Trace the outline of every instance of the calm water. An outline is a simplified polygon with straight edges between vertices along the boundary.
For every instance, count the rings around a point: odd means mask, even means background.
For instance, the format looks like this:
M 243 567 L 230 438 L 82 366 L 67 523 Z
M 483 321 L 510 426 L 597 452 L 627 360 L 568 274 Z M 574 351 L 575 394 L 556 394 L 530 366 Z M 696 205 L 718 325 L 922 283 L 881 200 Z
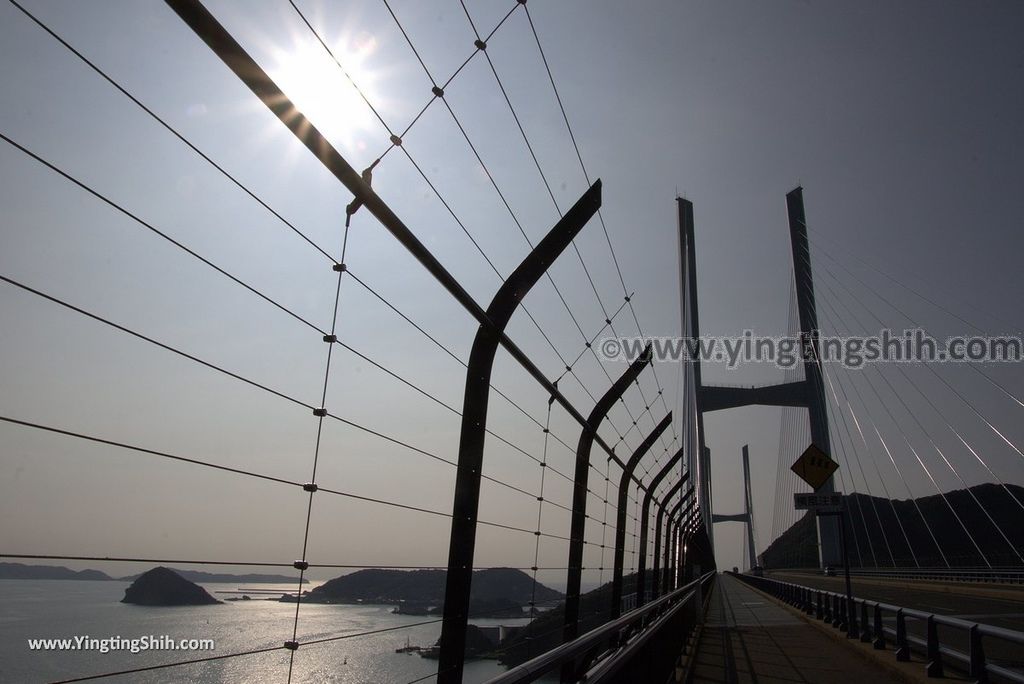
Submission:
M 295 605 L 268 601 L 237 601 L 215 606 L 168 608 L 139 607 L 120 603 L 128 582 L 1 580 L 0 585 L 0 682 L 24 683 L 43 682 L 280 645 L 291 636 Z M 437 661 L 393 652 L 409 639 L 413 645 L 433 645 L 440 635 L 440 622 L 381 634 L 301 647 L 294 655 L 292 682 L 325 682 L 351 684 L 403 684 L 436 671 Z M 193 682 L 197 684 L 287 681 L 289 653 L 283 650 L 100 680 L 122 682 Z M 423 622 L 429 618 L 390 614 L 391 606 L 302 605 L 299 624 L 299 642 Z M 215 652 L 139 652 L 30 651 L 27 639 L 71 637 L 79 635 L 101 638 L 116 636 L 128 639 L 151 635 L 181 638 L 208 638 L 216 640 Z M 466 662 L 465 684 L 478 684 L 503 671 L 493 660 Z M 202 585 L 219 599 L 229 595 L 214 592 L 239 587 L 225 584 Z M 513 620 L 478 620 L 476 624 L 515 624 Z M 281 592 L 294 590 L 294 586 L 280 586 Z M 272 585 L 255 585 L 261 589 L 276 588 Z

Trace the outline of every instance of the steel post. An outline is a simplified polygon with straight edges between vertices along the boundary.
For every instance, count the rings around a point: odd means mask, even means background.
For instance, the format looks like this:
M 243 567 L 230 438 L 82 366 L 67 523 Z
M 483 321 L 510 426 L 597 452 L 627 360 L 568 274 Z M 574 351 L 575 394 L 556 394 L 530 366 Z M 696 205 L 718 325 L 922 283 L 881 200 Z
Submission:
M 617 495 L 617 500 L 612 592 L 610 618 L 614 619 L 620 616 L 623 587 L 623 572 L 629 487 L 635 469 L 657 440 L 671 424 L 673 413 L 669 412 L 633 453 L 621 475 Z M 645 498 L 649 488 L 643 488 Z M 638 605 L 641 603 L 638 596 Z
M 467 369 L 454 499 L 440 645 L 438 681 L 442 684 L 457 684 L 461 682 L 469 610 L 488 404 L 491 373 L 499 342 L 497 331 L 503 331 L 519 303 L 599 208 L 601 200 L 601 185 L 595 184 L 573 206 L 500 287 L 486 312 L 492 326 L 479 325 L 471 350 Z
M 646 562 L 647 556 L 648 537 L 650 525 L 650 507 L 654 493 L 660 484 L 682 458 L 684 451 L 684 446 L 680 448 L 658 473 L 649 484 L 642 503 L 640 519 L 641 524 L 639 546 L 639 557 L 637 575 L 637 588 L 638 606 L 646 602 L 647 577 L 646 576 L 647 566 Z M 681 475 L 680 484 L 688 479 L 689 471 Z M 666 501 L 658 504 L 660 510 L 664 510 Z M 657 539 L 654 552 L 657 554 Z
M 591 450 L 598 427 L 614 404 L 652 360 L 652 346 L 648 345 L 641 356 L 635 360 L 595 405 L 587 420 L 587 428 L 582 432 L 577 446 L 569 548 L 565 610 L 563 630 L 563 642 L 569 642 L 579 635 L 579 613 L 588 488 Z
M 660 578 L 660 571 L 661 549 L 662 534 L 668 503 L 681 488 L 685 480 L 681 479 L 672 486 L 666 493 L 663 499 L 662 505 L 656 515 L 652 570 L 652 598 L 659 596 Z

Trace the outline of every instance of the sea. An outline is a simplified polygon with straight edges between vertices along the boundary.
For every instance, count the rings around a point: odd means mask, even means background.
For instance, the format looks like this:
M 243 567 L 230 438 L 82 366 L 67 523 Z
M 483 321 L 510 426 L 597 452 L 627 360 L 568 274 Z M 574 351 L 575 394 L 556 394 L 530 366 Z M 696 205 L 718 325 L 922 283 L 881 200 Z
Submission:
M 280 646 L 292 637 L 296 605 L 258 598 L 294 592 L 295 585 L 267 585 L 200 584 L 212 595 L 222 600 L 249 590 L 252 600 L 197 607 L 145 607 L 121 603 L 128 581 L 0 580 L 0 682 L 23 684 L 59 681 Z M 431 646 L 440 638 L 440 622 L 421 624 L 434 618 L 393 614 L 391 605 L 331 605 L 303 604 L 299 613 L 298 640 L 302 645 L 296 651 L 279 650 L 109 677 L 97 681 L 142 683 L 179 682 L 200 684 L 286 682 L 298 683 L 391 684 L 434 681 L 438 661 L 395 651 L 404 645 Z M 188 639 L 213 639 L 214 651 L 120 650 L 31 650 L 29 639 L 75 638 L 132 640 L 147 637 L 154 642 Z M 464 684 L 480 684 L 506 670 L 494 660 L 472 660 L 465 663 Z M 522 625 L 526 619 L 472 620 L 476 625 Z

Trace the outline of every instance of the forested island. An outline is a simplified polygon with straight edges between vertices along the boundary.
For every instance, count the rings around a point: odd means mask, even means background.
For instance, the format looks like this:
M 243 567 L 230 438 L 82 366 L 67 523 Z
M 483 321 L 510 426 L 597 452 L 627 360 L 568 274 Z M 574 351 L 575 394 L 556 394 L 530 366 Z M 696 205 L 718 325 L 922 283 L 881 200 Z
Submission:
M 187 606 L 220 604 L 221 602 L 214 598 L 202 587 L 184 578 L 173 570 L 163 567 L 156 567 L 140 575 L 125 591 L 125 595 L 121 602 L 145 606 Z
M 444 599 L 446 570 L 418 570 L 410 571 L 379 569 L 365 569 L 333 579 L 303 595 L 303 603 L 338 604 L 372 603 L 379 604 L 394 604 L 397 612 L 405 614 L 426 615 L 440 614 Z M 540 604 L 551 604 L 563 598 L 561 593 L 540 583 L 535 584 L 531 576 L 520 570 L 508 568 L 496 568 L 474 571 L 470 599 L 470 612 L 473 617 L 521 617 L 531 601 Z M 282 601 L 295 601 L 295 595 L 282 596 Z
M 117 581 L 134 581 L 140 577 L 142 573 L 121 577 L 114 577 L 96 569 L 74 570 L 61 566 L 33 565 L 3 562 L 0 566 L 0 579 L 41 580 Z M 240 583 L 244 584 L 279 583 L 295 584 L 298 580 L 297 576 L 252 573 L 244 574 L 212 573 L 201 571 L 169 568 L 186 580 L 199 583 Z M 309 581 L 303 578 L 303 584 Z

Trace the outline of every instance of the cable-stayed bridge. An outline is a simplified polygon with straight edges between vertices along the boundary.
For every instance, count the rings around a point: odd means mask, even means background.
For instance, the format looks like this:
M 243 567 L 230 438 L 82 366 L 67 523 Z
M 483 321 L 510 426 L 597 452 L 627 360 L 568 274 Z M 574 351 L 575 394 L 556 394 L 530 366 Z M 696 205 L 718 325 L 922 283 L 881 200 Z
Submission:
M 665 361 L 653 341 L 623 363 L 600 342 L 655 335 L 645 311 L 672 321 L 682 339 L 702 339 L 698 284 L 700 234 L 691 201 L 676 198 L 678 241 L 661 246 L 678 257 L 677 312 L 642 305 L 620 246 L 624 232 L 601 212 L 607 189 L 591 170 L 547 55 L 542 30 L 526 2 L 513 2 L 488 25 L 464 4 L 466 58 L 443 73 L 422 50 L 400 8 L 383 1 L 382 11 L 414 65 L 418 102 L 395 120 L 356 71 L 301 3 L 289 3 L 289 17 L 314 40 L 331 73 L 387 134 L 355 160 L 333 129 L 315 118 L 261 61 L 249 26 L 230 27 L 200 1 L 166 0 L 191 66 L 231 79 L 244 114 L 288 137 L 288 153 L 317 166 L 309 187 L 296 187 L 283 161 L 257 186 L 246 167 L 268 161 L 243 153 L 228 164 L 205 150 L 213 144 L 173 121 L 36 12 L 13 1 L 10 15 L 62 53 L 80 74 L 142 122 L 195 168 L 181 183 L 140 190 L 127 171 L 116 184 L 61 157 L 61 148 L 2 132 L 6 159 L 33 184 L 53 184 L 108 225 L 80 255 L 60 251 L 76 217 L 40 236 L 52 216 L 23 210 L 3 279 L 7 315 L 23 332 L 9 352 L 18 365 L 2 415 L 6 440 L 26 459 L 52 459 L 41 482 L 24 484 L 27 516 L 3 540 L 4 561 L 275 571 L 296 578 L 271 631 L 223 645 L 215 656 L 167 654 L 141 665 L 62 672 L 46 680 L 201 677 L 343 682 L 349 644 L 368 643 L 371 661 L 412 630 L 438 637 L 431 659 L 416 659 L 415 675 L 375 674 L 389 681 L 737 681 L 768 666 L 748 654 L 755 637 L 788 662 L 793 676 L 834 682 L 834 670 L 796 655 L 801 639 L 843 661 L 849 647 L 821 635 L 825 623 L 889 661 L 919 663 L 931 677 L 956 669 L 976 678 L 1023 680 L 1016 588 L 1024 574 L 1020 445 L 1005 417 L 1024 407 L 1020 392 L 980 356 L 955 363 L 856 363 L 865 349 L 849 350 L 846 364 L 826 359 L 828 336 L 866 337 L 881 330 L 925 329 L 892 292 L 900 291 L 982 333 L 951 301 L 868 263 L 878 280 L 817 236 L 799 187 L 786 196 L 787 219 L 793 268 L 789 324 L 799 352 L 776 384 L 736 386 L 706 379 L 715 355 Z M 421 617 L 369 626 L 335 626 L 303 583 L 364 570 L 443 571 L 443 589 Z M 743 449 L 742 501 L 714 500 L 714 465 L 725 461 L 704 426 L 705 416 L 751 406 L 773 406 L 782 416 L 770 541 L 754 502 L 770 485 L 751 476 L 750 462 L 770 456 Z M 567 163 L 548 159 L 508 73 L 487 51 L 516 21 L 535 60 L 580 192 L 559 183 Z M 532 591 L 505 637 L 482 649 L 477 633 L 499 618 L 473 593 L 477 573 L 512 568 L 528 577 Z M 792 494 L 808 491 L 788 466 L 811 443 L 839 462 L 839 471 L 819 491 L 843 494 L 843 517 L 798 516 Z M 501 144 L 475 136 L 459 87 L 473 69 L 480 69 L 508 126 Z M 471 175 L 451 177 L 420 151 L 439 141 L 417 139 L 432 117 L 443 117 L 472 167 Z M 743 572 L 717 576 L 715 522 L 743 522 Z M 528 196 L 502 173 L 504 146 L 527 157 L 537 192 Z M 45 520 L 45 482 L 56 482 L 70 519 Z M 178 520 L 153 537 L 130 523 L 156 512 Z M 476 669 L 483 654 L 511 668 L 502 674 Z M 853 597 L 841 585 L 842 566 L 851 566 Z M 485 209 L 464 197 L 482 190 L 491 198 Z M 283 197 L 302 190 L 316 210 Z M 558 588 L 559 601 L 535 600 L 546 587 Z M 208 188 L 216 206 L 193 211 Z M 101 544 L 86 523 L 111 530 Z

